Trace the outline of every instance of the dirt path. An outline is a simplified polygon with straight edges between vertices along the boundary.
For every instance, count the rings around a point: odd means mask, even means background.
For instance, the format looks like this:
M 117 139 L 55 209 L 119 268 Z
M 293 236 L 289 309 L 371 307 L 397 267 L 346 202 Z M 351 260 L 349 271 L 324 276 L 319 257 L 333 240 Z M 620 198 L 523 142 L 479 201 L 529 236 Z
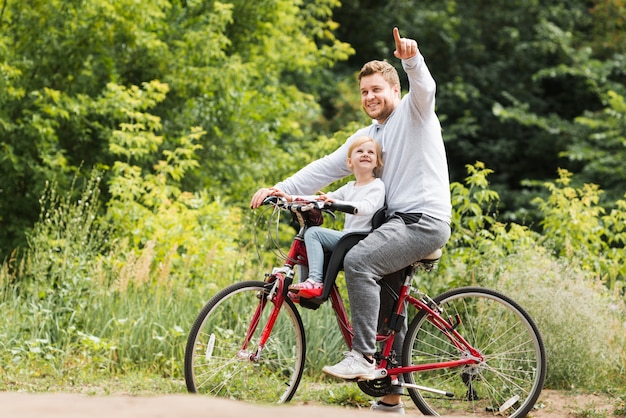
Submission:
M 357 418 L 380 417 L 381 415 L 365 409 L 346 408 L 314 405 L 283 405 L 274 407 L 244 404 L 239 402 L 184 394 L 160 396 L 144 396 L 140 397 L 119 395 L 103 396 L 89 396 L 77 394 L 55 393 L 36 394 L 30 393 L 4 392 L 0 394 L 0 416 L 4 418 L 85 418 L 155 418 L 179 416 L 186 418 L 204 418 L 208 417 L 229 418 L 253 417 L 260 418 L 318 418 L 330 415 L 345 418 Z M 614 406 L 612 399 L 595 395 L 567 395 L 560 392 L 544 390 L 538 404 L 539 408 L 531 414 L 533 418 L 564 418 L 583 411 L 606 414 L 601 416 L 611 416 Z M 407 415 L 422 415 L 415 407 L 407 408 Z

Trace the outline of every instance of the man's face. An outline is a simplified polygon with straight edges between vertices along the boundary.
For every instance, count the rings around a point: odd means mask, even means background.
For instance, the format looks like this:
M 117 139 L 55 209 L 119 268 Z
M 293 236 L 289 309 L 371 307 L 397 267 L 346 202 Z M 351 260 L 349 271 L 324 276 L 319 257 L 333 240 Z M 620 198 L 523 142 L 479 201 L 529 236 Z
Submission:
M 376 120 L 380 123 L 384 123 L 395 108 L 399 102 L 399 86 L 392 86 L 385 80 L 381 74 L 376 73 L 371 75 L 362 77 L 360 81 L 361 104 L 364 110 L 369 117 Z

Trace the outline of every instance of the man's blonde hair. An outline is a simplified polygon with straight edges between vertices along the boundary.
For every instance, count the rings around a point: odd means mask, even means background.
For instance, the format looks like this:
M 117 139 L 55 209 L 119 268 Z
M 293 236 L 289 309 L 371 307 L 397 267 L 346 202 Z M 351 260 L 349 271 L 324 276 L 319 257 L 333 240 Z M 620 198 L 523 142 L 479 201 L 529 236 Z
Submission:
M 399 76 L 397 71 L 389 62 L 383 61 L 374 60 L 364 64 L 360 71 L 358 75 L 358 81 L 360 82 L 363 77 L 369 76 L 375 74 L 381 74 L 384 80 L 392 86 L 397 86 L 400 90 L 400 81 Z

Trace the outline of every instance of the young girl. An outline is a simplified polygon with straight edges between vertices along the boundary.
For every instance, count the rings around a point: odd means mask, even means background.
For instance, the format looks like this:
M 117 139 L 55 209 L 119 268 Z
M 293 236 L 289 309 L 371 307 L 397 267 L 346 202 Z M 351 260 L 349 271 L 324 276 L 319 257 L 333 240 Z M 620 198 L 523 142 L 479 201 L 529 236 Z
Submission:
M 309 277 L 304 281 L 289 286 L 291 299 L 297 300 L 296 293 L 298 297 L 310 298 L 321 296 L 323 288 L 323 274 L 324 252 L 333 250 L 342 236 L 350 232 L 370 232 L 372 217 L 376 211 L 384 205 L 385 197 L 385 188 L 383 183 L 376 175 L 382 166 L 382 162 L 380 146 L 372 138 L 364 136 L 355 139 L 348 149 L 347 165 L 355 176 L 355 180 L 348 183 L 333 192 L 319 195 L 316 199 L 328 202 L 339 202 L 353 206 L 357 208 L 357 215 L 346 214 L 344 229 L 340 231 L 321 227 L 310 227 L 305 233 L 304 240 L 306 245 L 309 268 Z M 292 201 L 293 197 L 278 190 L 273 190 L 273 194 L 280 196 Z

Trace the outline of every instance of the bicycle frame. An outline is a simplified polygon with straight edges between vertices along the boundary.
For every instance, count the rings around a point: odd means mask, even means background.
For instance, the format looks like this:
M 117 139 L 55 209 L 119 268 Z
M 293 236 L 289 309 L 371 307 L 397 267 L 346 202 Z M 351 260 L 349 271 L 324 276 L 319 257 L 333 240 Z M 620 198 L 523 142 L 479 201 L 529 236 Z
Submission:
M 474 348 L 455 330 L 460 324 L 460 317 L 455 318 L 456 322 L 452 323 L 452 318 L 445 320 L 437 311 L 433 309 L 421 300 L 416 298 L 408 293 L 411 277 L 407 277 L 406 282 L 402 285 L 400 296 L 398 300 L 398 308 L 396 314 L 401 315 L 404 302 L 408 303 L 417 309 L 426 311 L 428 320 L 435 326 L 441 330 L 451 342 L 460 352 L 465 354 L 464 357 L 458 360 L 434 363 L 428 363 L 410 366 L 404 366 L 386 369 L 388 374 L 394 376 L 404 373 L 416 372 L 444 368 L 453 368 L 467 365 L 480 363 L 483 359 L 483 355 Z M 393 342 L 393 338 L 388 338 L 384 346 L 382 352 L 382 356 L 381 367 L 387 368 L 387 359 L 391 352 Z M 391 335 L 395 335 L 394 331 Z
M 384 342 L 381 353 L 381 360 L 379 364 L 379 370 L 386 369 L 386 374 L 393 377 L 405 373 L 446 368 L 451 368 L 480 363 L 483 359 L 482 355 L 467 342 L 455 329 L 460 323 L 460 318 L 455 318 L 456 322 L 447 321 L 437 311 L 421 300 L 409 294 L 412 276 L 408 274 L 405 283 L 401 287 L 395 313 L 401 316 L 405 303 L 409 304 L 418 310 L 423 310 L 427 312 L 428 320 L 445 334 L 454 346 L 458 348 L 460 353 L 464 353 L 464 358 L 453 361 L 434 363 L 427 363 L 410 366 L 404 366 L 388 368 L 390 357 L 395 336 L 395 330 L 387 335 L 377 334 L 377 342 Z M 345 341 L 351 349 L 353 333 L 347 313 L 337 286 L 335 284 L 331 292 L 331 303 Z M 386 376 L 382 373 L 381 377 Z
M 381 377 L 390 376 L 394 378 L 404 373 L 417 372 L 436 369 L 451 368 L 480 363 L 483 359 L 482 354 L 468 343 L 456 330 L 460 323 L 460 317 L 446 319 L 442 317 L 436 308 L 410 294 L 415 267 L 409 269 L 401 288 L 395 310 L 395 315 L 402 316 L 404 305 L 408 304 L 420 311 L 426 311 L 428 320 L 442 332 L 463 355 L 458 360 L 388 368 L 390 357 L 395 336 L 395 330 L 387 335 L 377 334 L 377 342 L 383 343 L 378 371 Z M 292 243 L 285 263 L 282 269 L 275 268 L 273 272 L 269 274 L 267 282 L 273 285 L 267 299 L 273 301 L 274 306 L 272 314 L 263 331 L 258 349 L 251 359 L 258 360 L 262 349 L 268 339 L 279 311 L 285 300 L 285 281 L 291 282 L 295 274 L 294 267 L 297 265 L 308 266 L 307 256 L 303 238 L 306 227 L 301 226 Z M 343 300 L 336 283 L 333 284 L 329 297 L 341 332 L 347 347 L 352 348 L 353 332 Z M 244 350 L 258 321 L 264 303 L 260 303 L 245 341 Z M 302 216 L 298 212 L 295 216 Z

